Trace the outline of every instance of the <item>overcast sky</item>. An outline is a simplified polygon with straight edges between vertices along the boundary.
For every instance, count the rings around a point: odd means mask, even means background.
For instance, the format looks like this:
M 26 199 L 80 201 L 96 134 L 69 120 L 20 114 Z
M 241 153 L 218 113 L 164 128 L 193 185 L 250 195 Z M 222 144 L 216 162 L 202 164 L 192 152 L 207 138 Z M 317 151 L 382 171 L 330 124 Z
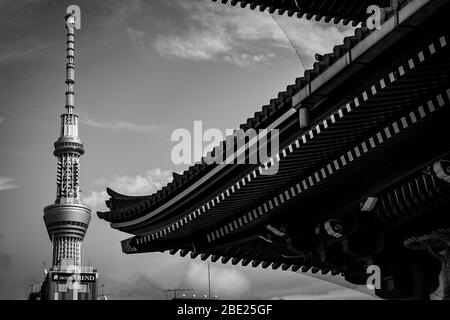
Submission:
M 203 128 L 237 128 L 303 73 L 303 65 L 310 68 L 314 54 L 331 52 L 334 45 L 339 44 L 352 29 L 291 18 L 276 18 L 300 52 L 300 59 L 273 18 L 268 14 L 227 6 L 207 0 L 127 0 L 77 1 L 82 10 L 81 29 L 76 31 L 76 68 L 75 105 L 81 121 L 79 134 L 87 150 L 81 161 L 81 187 L 84 201 L 92 207 L 93 215 L 84 244 L 84 263 L 98 267 L 106 291 L 116 293 L 110 298 L 137 299 L 163 299 L 163 288 L 192 287 L 198 295 L 205 293 L 207 288 L 206 264 L 197 260 L 161 254 L 126 255 L 121 252 L 119 241 L 130 236 L 112 229 L 103 221 L 99 220 L 95 212 L 104 208 L 106 186 L 127 194 L 150 194 L 168 182 L 172 172 L 186 169 L 171 163 L 171 150 L 175 143 L 170 141 L 171 132 L 178 127 L 192 130 L 194 120 L 203 120 Z M 44 261 L 48 267 L 51 260 L 51 245 L 43 221 L 43 207 L 54 202 L 56 194 L 56 160 L 53 156 L 53 142 L 58 138 L 60 114 L 64 112 L 66 31 L 64 25 L 65 8 L 72 2 L 58 0 L 0 0 L 0 299 L 22 299 L 27 297 L 29 285 L 43 279 Z M 224 298 L 364 298 L 360 293 L 295 273 L 216 264 L 212 265 L 212 292 Z

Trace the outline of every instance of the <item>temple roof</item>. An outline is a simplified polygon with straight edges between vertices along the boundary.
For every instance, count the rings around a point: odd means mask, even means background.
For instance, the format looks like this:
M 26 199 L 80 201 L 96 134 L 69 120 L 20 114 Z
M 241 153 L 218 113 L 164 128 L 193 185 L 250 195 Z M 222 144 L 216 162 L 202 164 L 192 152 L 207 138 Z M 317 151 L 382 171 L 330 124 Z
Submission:
M 285 91 L 279 92 L 277 97 L 271 100 L 269 104 L 263 106 L 261 111 L 256 112 L 253 117 L 247 119 L 239 128 L 245 131 L 252 128 L 256 130 L 266 128 L 272 122 L 287 111 L 294 107 L 297 102 L 293 102 L 293 98 L 301 92 L 308 88 L 312 82 L 323 74 L 361 42 L 374 32 L 365 27 L 355 28 L 354 35 L 345 37 L 342 44 L 334 46 L 333 51 L 322 56 L 313 64 L 313 68 L 305 71 L 304 76 L 297 78 L 294 83 L 288 86 Z M 112 198 L 106 202 L 110 211 L 106 212 L 98 212 L 99 217 L 111 222 L 120 222 L 130 220 L 148 213 L 157 209 L 186 190 L 191 186 L 204 177 L 215 168 L 217 164 L 206 165 L 203 161 L 191 166 L 180 175 L 174 173 L 172 181 L 152 195 L 136 197 L 132 197 L 121 195 L 111 190 L 107 192 Z M 226 141 L 221 142 L 225 151 L 226 148 Z M 311 3 L 318 1 L 307 1 Z M 401 2 L 405 5 L 407 1 Z M 348 3 L 353 2 L 349 0 Z M 327 0 L 321 2 L 327 2 Z
M 354 27 L 365 21 L 367 17 L 366 11 L 368 6 L 373 5 L 378 5 L 381 7 L 387 7 L 389 4 L 389 0 L 229 0 L 212 0 L 212 1 L 244 8 L 248 7 L 252 10 L 258 10 L 262 12 L 267 12 L 271 14 L 276 13 L 281 15 L 286 14 L 291 17 L 295 15 L 296 17 L 311 20 L 338 23 L 342 22 L 345 26 L 351 23 Z
M 280 150 L 267 162 L 254 165 L 196 164 L 180 175 L 174 174 L 174 181 L 153 195 L 139 199 L 110 192 L 109 212 L 99 213 L 100 217 L 111 222 L 111 227 L 135 235 L 121 242 L 124 253 L 165 252 L 236 265 L 268 268 L 345 276 L 346 281 L 359 285 L 367 283 L 367 265 L 376 264 L 385 273 L 385 284 L 374 293 L 383 298 L 405 298 L 415 294 L 407 284 L 394 279 L 403 276 L 405 266 L 412 265 L 417 256 L 404 247 L 404 241 L 414 235 L 425 234 L 448 223 L 447 213 L 450 207 L 450 185 L 434 167 L 450 158 L 448 141 L 442 138 L 449 135 L 450 99 L 450 31 L 447 21 L 450 6 L 448 0 L 412 0 L 384 22 L 380 30 L 372 31 L 363 26 L 357 29 L 329 54 L 316 56 L 314 66 L 239 128 L 244 129 L 278 128 L 280 132 Z M 311 126 L 307 128 L 298 126 L 304 107 L 310 111 Z M 438 276 L 440 262 L 436 260 L 431 273 L 435 280 Z M 274 165 L 279 166 L 276 175 L 263 175 Z

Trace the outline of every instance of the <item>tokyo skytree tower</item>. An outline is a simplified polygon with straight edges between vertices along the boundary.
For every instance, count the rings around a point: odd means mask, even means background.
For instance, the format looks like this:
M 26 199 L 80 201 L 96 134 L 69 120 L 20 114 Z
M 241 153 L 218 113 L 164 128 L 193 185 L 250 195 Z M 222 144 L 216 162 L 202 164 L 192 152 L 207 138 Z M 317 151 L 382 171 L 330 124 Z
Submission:
M 74 60 L 75 28 L 75 17 L 71 15 L 66 15 L 67 42 L 66 85 L 65 102 L 66 112 L 61 115 L 61 125 L 60 136 L 54 145 L 55 147 L 54 154 L 57 159 L 57 191 L 55 203 L 44 208 L 44 221 L 53 246 L 53 258 L 52 265 L 57 266 L 63 263 L 77 266 L 81 266 L 81 248 L 91 217 L 91 209 L 80 202 L 80 159 L 84 152 L 83 145 L 78 135 L 78 115 L 73 112 L 75 107 L 74 100 L 75 68 Z

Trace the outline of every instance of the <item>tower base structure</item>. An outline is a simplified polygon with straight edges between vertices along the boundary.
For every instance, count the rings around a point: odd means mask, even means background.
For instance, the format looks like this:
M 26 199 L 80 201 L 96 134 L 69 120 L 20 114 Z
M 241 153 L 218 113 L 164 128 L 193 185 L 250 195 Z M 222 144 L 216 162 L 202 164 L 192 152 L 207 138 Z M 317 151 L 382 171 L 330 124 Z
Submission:
M 98 300 L 98 270 L 91 266 L 82 266 L 81 245 L 87 230 L 91 217 L 91 211 L 89 207 L 83 204 L 67 203 L 56 203 L 48 206 L 44 208 L 44 221 L 47 228 L 50 239 L 53 244 L 53 257 L 52 266 L 49 270 L 45 270 L 45 279 L 40 283 L 32 286 L 29 297 L 30 300 Z
M 92 266 L 82 266 L 81 245 L 91 219 L 91 211 L 89 207 L 83 204 L 67 203 L 56 203 L 48 206 L 44 208 L 44 221 L 48 231 L 49 236 L 53 244 L 53 257 L 52 266 L 49 270 L 45 270 L 45 277 L 43 282 L 34 286 L 28 298 L 36 300 L 98 300 L 98 271 Z
M 53 266 L 47 273 L 44 281 L 41 287 L 41 300 L 97 300 L 98 294 L 98 270 L 91 266 L 84 266 L 74 267 L 74 261 L 70 259 L 63 259 L 57 266 Z
M 82 266 L 74 267 L 74 261 L 70 259 L 63 259 L 57 266 L 53 266 L 49 270 L 45 270 L 45 277 L 43 281 L 32 286 L 29 295 L 29 300 L 98 300 L 98 270 L 91 266 Z

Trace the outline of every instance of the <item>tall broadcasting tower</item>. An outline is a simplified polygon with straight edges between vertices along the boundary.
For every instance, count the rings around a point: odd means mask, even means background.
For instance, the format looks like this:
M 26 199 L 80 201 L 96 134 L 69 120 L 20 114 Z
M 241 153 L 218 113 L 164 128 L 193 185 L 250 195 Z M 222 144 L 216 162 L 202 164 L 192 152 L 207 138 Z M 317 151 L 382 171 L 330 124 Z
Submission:
M 80 197 L 79 177 L 80 169 L 80 159 L 84 152 L 83 145 L 78 136 L 78 115 L 74 113 L 74 85 L 75 81 L 74 50 L 75 17 L 67 14 L 66 18 L 67 38 L 67 50 L 66 81 L 67 89 L 65 94 L 66 98 L 66 112 L 61 115 L 61 126 L 60 137 L 55 143 L 54 154 L 57 158 L 57 195 L 55 203 L 44 208 L 44 219 L 46 227 L 53 245 L 53 266 L 68 265 L 81 266 L 81 246 L 91 218 L 91 211 L 88 206 L 81 204 Z

